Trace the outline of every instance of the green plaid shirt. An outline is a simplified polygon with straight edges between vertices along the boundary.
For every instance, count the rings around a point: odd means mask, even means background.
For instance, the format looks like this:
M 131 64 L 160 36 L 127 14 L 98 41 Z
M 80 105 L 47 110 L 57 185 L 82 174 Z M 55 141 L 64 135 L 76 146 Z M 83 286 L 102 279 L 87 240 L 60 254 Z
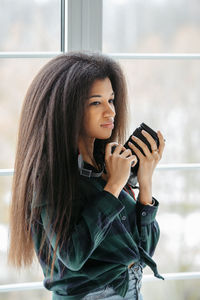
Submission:
M 152 270 L 157 278 L 162 278 L 158 273 L 156 264 L 151 257 L 153 254 L 159 238 L 159 227 L 155 218 L 158 208 L 158 201 L 153 198 L 155 202 L 154 206 L 142 205 L 139 200 L 135 201 L 133 197 L 123 189 L 118 198 L 108 192 L 103 190 L 106 183 L 101 177 L 97 178 L 87 178 L 81 175 L 80 189 L 81 187 L 81 197 L 76 205 L 75 210 L 77 216 L 79 216 L 68 241 L 67 240 L 61 252 L 58 246 L 53 277 L 52 280 L 47 269 L 47 258 L 44 254 L 41 256 L 40 263 L 45 277 L 44 282 L 44 286 L 49 290 L 53 292 L 53 299 L 56 300 L 60 299 L 77 300 L 96 289 L 109 285 L 113 287 L 117 294 L 125 297 L 129 285 L 128 265 L 134 262 L 140 262 L 143 266 L 148 265 Z M 48 220 L 46 213 L 46 206 L 44 205 L 40 220 L 38 220 L 37 230 L 33 228 L 33 238 L 36 252 L 38 255 L 41 239 L 41 233 L 44 229 L 47 233 L 48 239 L 45 245 L 51 244 L 52 248 L 55 248 L 56 235 L 51 230 L 47 228 Z M 125 189 L 130 190 L 128 184 Z

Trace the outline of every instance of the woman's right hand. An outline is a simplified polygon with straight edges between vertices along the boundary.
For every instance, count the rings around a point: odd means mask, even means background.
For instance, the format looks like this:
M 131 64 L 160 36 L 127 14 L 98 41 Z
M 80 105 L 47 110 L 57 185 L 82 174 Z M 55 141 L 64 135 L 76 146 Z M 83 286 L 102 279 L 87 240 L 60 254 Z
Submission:
M 113 142 L 107 144 L 105 150 L 105 164 L 107 175 L 107 179 L 108 177 L 107 183 L 103 190 L 105 190 L 111 193 L 116 197 L 118 197 L 120 192 L 126 184 L 130 175 L 130 171 L 133 166 L 137 163 L 137 158 L 134 154 L 133 156 L 130 149 L 126 149 L 123 145 Z M 112 148 L 113 146 L 117 146 L 116 147 L 113 153 L 112 152 Z

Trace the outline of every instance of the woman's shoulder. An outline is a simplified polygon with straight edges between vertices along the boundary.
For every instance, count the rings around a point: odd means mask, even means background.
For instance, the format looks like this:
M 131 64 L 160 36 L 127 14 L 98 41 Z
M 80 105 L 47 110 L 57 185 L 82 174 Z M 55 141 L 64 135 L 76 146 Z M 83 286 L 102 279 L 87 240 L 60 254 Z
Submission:
M 94 184 L 93 179 L 87 178 L 84 176 L 79 176 L 76 189 L 77 189 L 76 199 L 73 200 L 74 206 L 79 205 L 83 202 L 84 202 L 92 196 L 90 195 L 92 195 L 98 192 L 99 189 L 98 189 L 96 184 Z M 42 195 L 38 196 L 38 192 L 35 190 L 33 190 L 32 202 L 31 207 L 33 208 L 37 208 L 42 207 L 48 205 L 48 194 L 47 192 L 43 192 Z M 101 188 L 102 183 L 103 182 L 99 182 L 98 184 Z M 102 188 L 103 190 L 103 185 Z

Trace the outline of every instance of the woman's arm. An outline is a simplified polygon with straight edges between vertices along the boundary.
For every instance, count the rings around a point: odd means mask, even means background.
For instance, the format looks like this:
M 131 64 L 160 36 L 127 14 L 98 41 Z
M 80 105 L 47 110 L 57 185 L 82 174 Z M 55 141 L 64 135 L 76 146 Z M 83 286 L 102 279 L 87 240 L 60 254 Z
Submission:
M 123 204 L 115 197 L 107 191 L 102 191 L 97 194 L 82 212 L 81 216 L 78 223 L 74 227 L 74 229 L 69 238 L 63 245 L 61 250 L 59 244 L 56 252 L 58 259 L 60 259 L 65 266 L 72 271 L 77 271 L 81 269 L 81 268 L 91 255 L 98 246 L 105 238 L 111 226 L 112 222 L 117 216 L 124 208 Z M 42 223 L 43 227 L 52 246 L 55 250 L 56 240 L 56 234 L 52 230 L 52 228 L 48 226 L 49 222 L 48 217 L 46 213 L 46 209 L 44 208 L 41 215 Z
M 129 145 L 134 151 L 140 160 L 139 167 L 137 175 L 137 179 L 139 184 L 139 192 L 137 204 L 137 218 L 138 230 L 140 234 L 140 242 L 141 246 L 148 254 L 153 255 L 156 246 L 159 238 L 160 232 L 158 224 L 155 219 L 159 204 L 157 200 L 152 197 L 152 179 L 153 173 L 156 167 L 162 156 L 165 144 L 163 136 L 160 131 L 157 132 L 159 140 L 159 145 L 158 149 L 156 143 L 152 136 L 143 130 L 142 133 L 148 141 L 150 143 L 152 151 L 150 151 L 146 144 L 138 138 L 133 136 L 132 139 L 143 149 L 144 155 L 134 144 L 130 143 Z
M 153 201 L 154 205 L 142 205 L 138 198 L 138 200 L 136 204 L 137 216 L 137 225 L 140 237 L 140 245 L 146 252 L 152 256 L 154 252 L 159 239 L 160 233 L 159 225 L 158 224 L 156 220 L 156 215 L 158 210 L 159 204 L 159 202 L 154 198 L 152 198 L 152 203 Z
M 143 130 L 142 129 L 142 133 L 144 136 L 148 141 L 151 146 L 152 151 L 150 151 L 146 144 L 141 140 L 138 138 L 134 136 L 132 136 L 133 141 L 137 143 L 142 149 L 144 153 L 144 155 L 133 143 L 129 142 L 129 147 L 133 149 L 140 161 L 137 175 L 137 179 L 139 184 L 139 200 L 142 204 L 147 205 L 152 204 L 152 181 L 153 173 L 159 161 L 161 160 L 163 151 L 165 146 L 164 138 L 160 131 L 157 132 L 159 140 L 159 146 L 157 149 L 157 145 L 155 141 L 150 134 Z

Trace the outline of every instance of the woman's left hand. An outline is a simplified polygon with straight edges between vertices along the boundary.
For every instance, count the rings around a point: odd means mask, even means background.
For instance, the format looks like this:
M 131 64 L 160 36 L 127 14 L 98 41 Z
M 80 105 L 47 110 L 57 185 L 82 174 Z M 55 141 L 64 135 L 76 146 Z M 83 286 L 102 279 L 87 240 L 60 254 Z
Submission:
M 134 136 L 132 136 L 133 141 L 137 143 L 142 149 L 145 155 L 143 155 L 141 151 L 132 143 L 129 144 L 129 147 L 133 149 L 134 153 L 135 152 L 139 159 L 139 167 L 137 175 L 138 182 L 140 187 L 146 187 L 151 186 L 152 182 L 152 177 L 154 170 L 161 159 L 165 145 L 165 141 L 163 136 L 159 130 L 157 133 L 159 140 L 159 148 L 157 148 L 157 145 L 155 141 L 149 133 L 143 130 L 142 129 L 142 133 L 151 145 L 152 153 L 144 142 L 138 138 Z

